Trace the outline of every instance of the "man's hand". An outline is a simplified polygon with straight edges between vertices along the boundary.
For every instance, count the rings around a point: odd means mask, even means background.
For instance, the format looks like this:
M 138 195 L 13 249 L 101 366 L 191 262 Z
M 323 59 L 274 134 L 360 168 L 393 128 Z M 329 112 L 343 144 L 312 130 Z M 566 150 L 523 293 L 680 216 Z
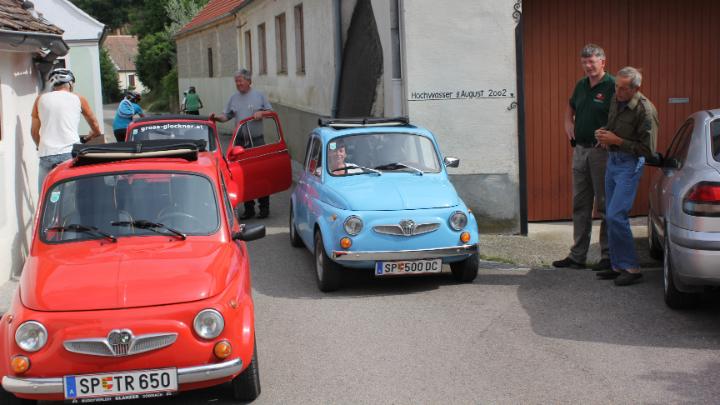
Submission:
M 595 136 L 601 146 L 606 147 L 612 145 L 621 145 L 623 142 L 622 138 L 618 137 L 617 135 L 610 131 L 603 129 L 599 129 L 595 131 Z
M 217 121 L 217 118 L 214 112 L 210 113 L 210 114 L 208 118 L 211 121 Z
M 258 111 L 253 114 L 253 119 L 256 120 L 261 120 L 263 118 L 264 112 L 262 111 Z

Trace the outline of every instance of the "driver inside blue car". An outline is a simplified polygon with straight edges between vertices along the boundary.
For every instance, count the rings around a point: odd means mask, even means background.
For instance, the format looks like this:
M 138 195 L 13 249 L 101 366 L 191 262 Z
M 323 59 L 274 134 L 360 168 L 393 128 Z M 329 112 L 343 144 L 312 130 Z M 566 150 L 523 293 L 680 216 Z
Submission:
M 340 140 L 336 140 L 328 143 L 328 155 L 327 160 L 330 173 L 334 175 L 341 175 L 361 173 L 364 171 L 355 164 L 346 162 L 347 152 L 344 141 Z

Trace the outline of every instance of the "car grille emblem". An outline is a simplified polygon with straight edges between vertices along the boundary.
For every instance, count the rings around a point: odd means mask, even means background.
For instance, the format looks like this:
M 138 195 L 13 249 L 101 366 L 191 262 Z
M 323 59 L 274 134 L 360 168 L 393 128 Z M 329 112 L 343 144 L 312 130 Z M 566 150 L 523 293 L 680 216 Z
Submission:
M 416 226 L 416 223 L 412 220 L 400 220 L 399 225 L 402 230 L 403 234 L 407 236 L 412 235 L 414 234 Z
M 133 336 L 131 331 L 126 329 L 121 330 L 112 330 L 109 334 L 107 339 L 115 355 L 126 355 L 128 351 L 133 340 Z

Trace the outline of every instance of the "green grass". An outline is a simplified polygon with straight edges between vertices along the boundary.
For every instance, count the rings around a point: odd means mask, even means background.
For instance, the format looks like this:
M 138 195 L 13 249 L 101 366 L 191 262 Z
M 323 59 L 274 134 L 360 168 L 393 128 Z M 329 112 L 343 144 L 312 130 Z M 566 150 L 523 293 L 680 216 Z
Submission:
M 505 258 L 492 256 L 482 255 L 482 254 L 478 256 L 481 260 L 488 261 L 496 262 L 513 265 L 514 265 L 518 264 L 512 260 Z

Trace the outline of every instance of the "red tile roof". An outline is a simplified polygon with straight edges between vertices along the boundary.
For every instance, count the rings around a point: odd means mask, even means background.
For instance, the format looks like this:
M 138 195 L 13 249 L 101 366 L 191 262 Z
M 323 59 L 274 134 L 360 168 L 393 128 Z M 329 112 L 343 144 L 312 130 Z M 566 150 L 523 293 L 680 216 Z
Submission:
M 106 37 L 103 45 L 107 50 L 112 60 L 117 66 L 118 70 L 123 71 L 136 71 L 134 60 L 138 52 L 138 42 L 137 37 L 128 35 L 110 35 Z
M 206 6 L 187 24 L 177 33 L 181 34 L 204 25 L 218 19 L 229 15 L 243 3 L 248 0 L 210 0 Z
M 61 35 L 63 30 L 55 26 L 43 18 L 38 14 L 33 15 L 32 11 L 22 8 L 23 2 L 18 0 L 0 0 L 0 29 L 5 30 L 23 32 L 34 32 Z

